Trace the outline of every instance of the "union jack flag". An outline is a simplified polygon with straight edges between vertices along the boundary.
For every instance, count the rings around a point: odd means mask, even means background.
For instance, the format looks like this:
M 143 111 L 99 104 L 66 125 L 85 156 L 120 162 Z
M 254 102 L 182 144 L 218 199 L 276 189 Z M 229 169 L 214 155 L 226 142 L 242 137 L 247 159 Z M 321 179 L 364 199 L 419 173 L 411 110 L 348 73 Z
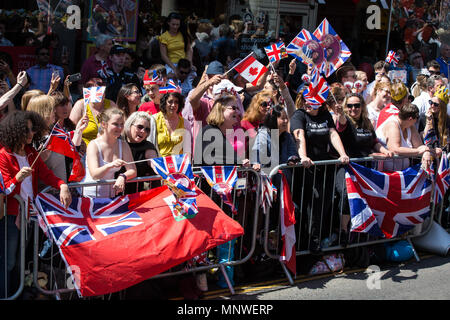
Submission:
M 326 58 L 321 71 L 324 73 L 325 77 L 329 77 L 333 73 L 351 56 L 351 52 L 349 49 L 332 27 L 326 18 L 325 18 L 317 28 L 313 34 L 318 40 L 319 38 L 320 43 L 324 49 Z
M 287 53 L 285 45 L 283 42 L 279 42 L 275 44 L 272 44 L 264 48 L 270 62 L 273 63 L 287 57 Z
M 442 154 L 440 163 L 436 177 L 435 188 L 435 196 L 434 200 L 436 204 L 441 202 L 444 197 L 445 194 L 450 185 L 450 171 L 448 158 L 446 152 L 443 152 Z
M 169 79 L 166 87 L 163 87 L 159 89 L 160 94 L 165 94 L 175 92 L 181 92 L 181 87 L 175 83 L 173 79 Z
M 89 241 L 97 241 L 116 233 L 138 225 L 142 223 L 142 218 L 135 212 L 128 209 L 129 200 L 127 196 L 118 197 L 114 199 L 104 198 L 93 198 L 85 197 L 73 198 L 70 206 L 66 209 L 53 195 L 46 193 L 40 193 L 35 200 L 36 205 L 47 227 L 47 231 L 51 234 L 58 247 L 65 247 L 75 245 Z
M 213 189 L 216 193 L 220 195 L 224 202 L 231 207 L 233 214 L 238 214 L 234 205 L 231 193 L 236 183 L 237 179 L 237 167 L 231 166 L 207 166 L 205 167 L 201 167 L 201 171 L 202 171 L 208 183 Z
M 188 154 L 184 154 L 182 155 L 176 155 L 151 159 L 158 174 L 167 182 L 170 189 L 175 196 L 175 201 L 173 201 L 173 209 L 177 209 L 181 215 L 198 213 L 195 197 L 198 195 L 195 189 L 194 176 L 192 170 L 190 159 Z
M 103 60 L 101 62 L 101 67 L 97 72 L 101 78 L 105 79 L 111 76 L 113 73 L 110 69 L 107 62 Z
M 385 62 L 386 62 L 393 65 L 394 67 L 397 66 L 400 57 L 399 56 L 395 51 L 391 50 L 390 50 L 385 60 Z
M 429 216 L 432 184 L 426 172 L 418 165 L 406 169 L 402 171 L 390 172 L 381 172 L 361 166 L 352 162 L 346 169 L 346 183 L 351 216 L 351 232 L 367 232 L 373 235 L 391 238 L 403 234 L 418 224 L 423 223 L 425 216 Z
M 261 206 L 263 210 L 263 212 L 267 212 L 268 208 L 272 206 L 272 204 L 274 197 L 277 193 L 277 189 L 273 184 L 271 180 L 265 173 L 261 171 L 261 185 L 262 191 L 261 189 L 262 194 L 261 201 Z
M 329 88 L 327 83 L 324 77 L 322 77 L 317 69 L 312 71 L 311 80 L 307 88 L 304 90 L 303 95 L 307 103 L 313 107 L 319 106 L 326 101 L 329 93 Z
M 426 134 L 424 138 L 424 144 L 427 145 L 433 146 L 436 143 L 438 143 L 438 139 L 436 135 L 435 131 L 432 127 Z
M 287 53 L 308 65 L 312 65 L 320 71 L 323 67 L 323 63 L 325 62 L 325 53 L 318 39 L 306 29 L 302 29 L 300 33 L 292 40 L 286 48 Z
M 101 87 L 97 87 L 83 88 L 83 92 L 84 104 L 86 105 L 89 103 L 98 103 L 102 101 L 103 97 L 106 88 L 107 87 L 103 86 Z
M 149 74 L 149 70 L 146 70 L 143 80 L 144 85 L 152 85 L 156 84 L 160 86 L 161 85 L 164 83 L 163 80 L 158 74 L 156 70 L 153 70 L 152 76 L 150 78 Z

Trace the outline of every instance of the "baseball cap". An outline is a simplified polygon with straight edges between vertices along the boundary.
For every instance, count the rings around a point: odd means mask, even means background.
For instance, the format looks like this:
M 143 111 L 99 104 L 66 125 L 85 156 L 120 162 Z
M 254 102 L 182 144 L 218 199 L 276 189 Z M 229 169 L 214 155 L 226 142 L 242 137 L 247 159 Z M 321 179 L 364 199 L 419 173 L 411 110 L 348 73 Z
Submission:
M 206 73 L 206 74 L 210 75 L 223 74 L 224 72 L 224 68 L 222 64 L 218 61 L 212 61 L 208 66 Z
M 116 54 L 125 53 L 127 52 L 125 48 L 123 46 L 119 45 L 115 45 L 111 48 L 110 53 L 110 55 Z

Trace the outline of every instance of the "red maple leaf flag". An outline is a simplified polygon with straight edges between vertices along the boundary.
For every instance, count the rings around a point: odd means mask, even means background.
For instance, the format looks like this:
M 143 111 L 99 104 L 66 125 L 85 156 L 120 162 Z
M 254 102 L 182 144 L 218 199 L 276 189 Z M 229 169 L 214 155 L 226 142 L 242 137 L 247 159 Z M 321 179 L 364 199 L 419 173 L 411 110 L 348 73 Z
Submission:
M 234 67 L 234 68 L 241 76 L 252 84 L 256 86 L 258 80 L 268 69 L 255 58 L 253 53 L 251 53 Z
M 167 186 L 157 188 L 113 199 L 81 197 L 73 198 L 71 205 L 66 209 L 52 194 L 40 193 L 36 199 L 36 205 L 50 236 L 56 244 L 67 267 L 71 272 L 75 286 L 80 296 L 95 296 L 120 291 L 167 270 L 208 250 L 242 235 L 244 231 L 241 225 L 228 216 L 207 196 L 202 191 L 197 189 L 197 199 L 198 213 L 192 215 L 177 210 L 174 196 Z

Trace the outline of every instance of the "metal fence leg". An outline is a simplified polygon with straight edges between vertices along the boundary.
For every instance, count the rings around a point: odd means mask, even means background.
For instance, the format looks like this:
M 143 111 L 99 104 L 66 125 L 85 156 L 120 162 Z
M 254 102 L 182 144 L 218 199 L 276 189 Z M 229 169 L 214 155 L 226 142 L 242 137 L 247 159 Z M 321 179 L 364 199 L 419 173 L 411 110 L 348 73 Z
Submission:
M 408 238 L 407 240 L 410 245 L 412 248 L 415 258 L 417 262 L 420 262 L 420 259 L 415 249 L 411 240 L 411 238 Z
M 227 284 L 228 288 L 229 288 L 232 295 L 235 295 L 235 291 L 231 283 L 225 268 L 223 264 L 221 264 L 220 267 L 222 273 Z
M 291 285 L 292 285 L 293 287 L 294 283 L 293 279 L 290 273 L 285 264 L 281 261 L 278 262 L 281 264 L 283 270 L 286 275 L 286 277 L 287 277 L 290 284 Z

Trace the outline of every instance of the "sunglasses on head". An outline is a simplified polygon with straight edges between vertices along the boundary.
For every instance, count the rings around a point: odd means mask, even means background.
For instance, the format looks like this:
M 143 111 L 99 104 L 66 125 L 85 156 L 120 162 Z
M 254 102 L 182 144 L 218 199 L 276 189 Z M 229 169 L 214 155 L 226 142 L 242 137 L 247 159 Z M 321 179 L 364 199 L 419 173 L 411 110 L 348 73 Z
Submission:
M 439 103 L 435 102 L 431 100 L 429 102 L 430 106 L 434 106 L 439 107 Z
M 133 125 L 139 130 L 141 130 L 139 131 L 145 130 L 146 133 L 150 133 L 150 128 L 148 127 L 146 127 L 142 125 Z
M 347 108 L 351 109 L 352 108 L 360 109 L 359 108 L 361 107 L 361 103 L 356 103 L 354 104 L 347 104 Z

